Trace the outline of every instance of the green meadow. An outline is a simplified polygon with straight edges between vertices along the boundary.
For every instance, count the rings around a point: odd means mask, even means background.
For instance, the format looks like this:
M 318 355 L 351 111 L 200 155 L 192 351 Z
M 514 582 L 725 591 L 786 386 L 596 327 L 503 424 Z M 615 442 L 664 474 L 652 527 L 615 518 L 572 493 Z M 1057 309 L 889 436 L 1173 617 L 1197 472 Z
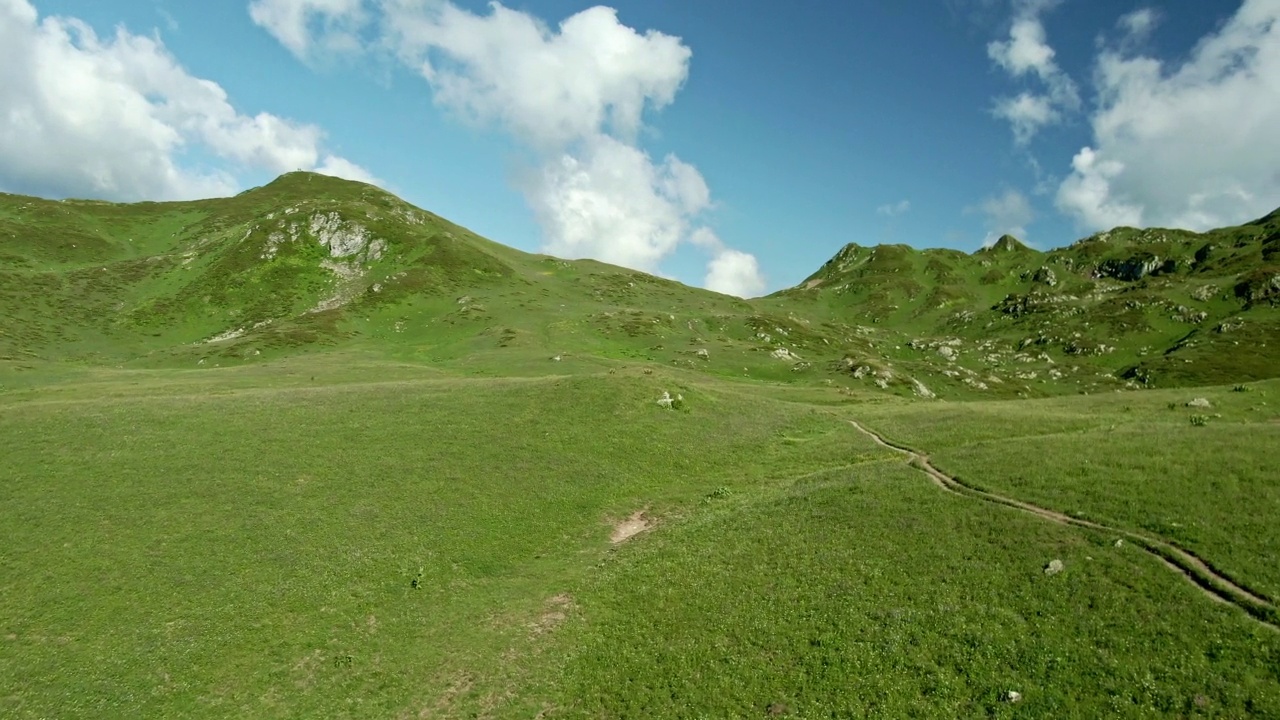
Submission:
M 802 286 L 744 302 L 596 262 L 527 255 L 491 242 L 367 186 L 297 173 L 229 200 L 130 206 L 0 197 L 0 717 L 33 718 L 1280 717 L 1280 388 L 1274 298 L 1266 281 L 1277 217 L 1203 236 L 1128 229 L 1045 254 L 1008 241 L 982 254 L 847 247 Z M 860 432 L 853 422 L 928 459 L 915 461 Z M 1124 264 L 1158 242 L 1169 263 Z M 1192 573 L 1169 559 L 1177 551 L 1204 564 Z

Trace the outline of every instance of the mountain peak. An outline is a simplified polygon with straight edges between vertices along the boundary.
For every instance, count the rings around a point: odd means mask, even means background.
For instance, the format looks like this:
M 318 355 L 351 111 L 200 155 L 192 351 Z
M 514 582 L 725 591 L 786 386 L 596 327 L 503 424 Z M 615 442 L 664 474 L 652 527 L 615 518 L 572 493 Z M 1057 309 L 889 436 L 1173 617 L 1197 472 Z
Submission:
M 1012 235 L 1005 234 L 989 245 L 986 245 L 976 252 L 983 253 L 1007 252 L 1024 251 L 1035 251 L 1029 247 Z
M 264 185 L 248 189 L 240 193 L 237 197 L 252 196 L 263 196 L 277 198 L 286 195 L 298 195 L 315 196 L 320 195 L 338 197 L 358 197 L 371 190 L 381 193 L 386 193 L 381 188 L 361 182 L 309 171 L 292 171 L 281 175 Z

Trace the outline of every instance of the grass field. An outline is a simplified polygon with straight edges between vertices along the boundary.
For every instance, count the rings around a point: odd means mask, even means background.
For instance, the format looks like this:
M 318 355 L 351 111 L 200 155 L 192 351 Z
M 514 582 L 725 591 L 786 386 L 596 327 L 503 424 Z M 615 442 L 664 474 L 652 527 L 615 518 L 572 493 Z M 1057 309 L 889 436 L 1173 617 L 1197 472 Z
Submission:
M 1193 551 L 1243 585 L 1275 602 L 1280 596 L 1280 536 L 1274 520 L 1280 516 L 1280 457 L 1272 448 L 1280 448 L 1280 404 L 1280 383 L 1270 381 L 1237 386 L 1052 399 L 1017 403 L 937 404 L 926 416 L 905 407 L 868 410 L 862 417 L 886 434 L 929 453 L 937 465 L 972 486 L 995 491 L 1109 525 L 1148 533 Z M 1211 402 L 1211 408 L 1187 407 L 1187 403 L 1200 397 Z
M 35 718 L 1280 717 L 1280 396 L 1278 215 L 1206 233 L 1122 227 L 1043 254 L 1007 238 L 979 253 L 849 245 L 800 286 L 746 301 L 602 263 L 527 254 L 488 240 L 369 185 L 294 172 L 230 199 L 127 205 L 0 196 L 0 718 Z
M 1280 714 L 1280 635 L 1232 607 L 1216 603 L 1146 553 L 1104 534 L 1053 525 L 1000 507 L 942 493 L 900 458 L 852 430 L 851 417 L 932 452 L 936 462 L 981 484 L 1156 533 L 1194 547 L 1242 582 L 1266 592 L 1276 535 L 1273 455 L 1256 450 L 1275 435 L 1263 403 L 1275 386 L 1209 392 L 1222 416 L 1198 428 L 1154 391 L 995 406 L 905 402 L 621 364 L 612 372 L 564 363 L 544 377 L 468 377 L 351 353 L 306 356 L 252 366 L 186 371 L 84 369 L 10 384 L 0 396 L 0 475 L 0 617 L 0 713 L 8 717 L 478 717 L 959 716 L 1263 716 Z M 1250 485 L 1215 505 L 1222 489 L 1191 490 L 1192 472 L 1170 494 L 1141 481 L 1142 473 L 1080 474 L 1089 463 L 1111 463 L 1124 449 L 1086 440 L 1103 429 L 1137 444 L 1184 432 L 1222 442 L 1183 443 L 1187 454 L 1151 453 L 1141 472 L 1176 473 L 1185 460 L 1236 467 Z M 1038 465 L 1038 483 L 1018 480 L 1016 455 L 990 450 L 1001 437 L 1013 448 L 1064 432 L 1084 439 Z M 615 547 L 608 539 L 615 525 L 641 510 L 653 528 Z M 1198 513 L 1193 536 L 1176 533 L 1179 504 Z M 679 411 L 655 403 L 665 390 L 684 399 Z M 1042 570 L 1056 558 L 1067 568 L 1054 577 Z M 1017 707 L 1001 700 L 1011 689 L 1025 698 Z
M 9 442 L 0 469 L 6 479 L 0 500 L 6 636 L 0 668 L 4 714 L 18 717 L 189 716 L 212 712 L 258 716 L 386 713 L 442 694 L 452 669 L 500 662 L 496 650 L 534 617 L 544 597 L 566 590 L 607 548 L 611 522 L 643 508 L 658 518 L 674 514 L 721 487 L 735 493 L 782 477 L 842 464 L 857 440 L 831 418 L 802 407 L 756 401 L 636 370 L 612 376 L 490 380 L 426 377 L 291 387 L 259 369 L 217 371 L 221 392 L 208 392 L 209 373 L 191 373 L 191 387 L 176 379 L 135 386 L 132 380 L 59 387 L 0 405 L 0 434 Z M 663 390 L 684 394 L 684 410 L 664 412 L 655 402 Z

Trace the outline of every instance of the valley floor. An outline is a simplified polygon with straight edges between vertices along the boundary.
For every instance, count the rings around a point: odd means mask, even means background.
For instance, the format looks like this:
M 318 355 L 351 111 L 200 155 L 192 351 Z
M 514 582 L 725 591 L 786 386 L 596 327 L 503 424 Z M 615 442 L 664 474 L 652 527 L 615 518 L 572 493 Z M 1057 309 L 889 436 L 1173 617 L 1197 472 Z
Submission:
M 621 362 L 610 368 L 562 363 L 554 376 L 482 377 L 352 354 L 330 352 L 237 367 L 190 370 L 119 370 L 49 367 L 0 376 L 0 683 L 0 715 L 17 718 L 388 717 L 1280 717 L 1280 464 L 1280 412 L 1274 405 L 1280 382 L 999 402 L 908 401 L 887 395 L 743 380 Z

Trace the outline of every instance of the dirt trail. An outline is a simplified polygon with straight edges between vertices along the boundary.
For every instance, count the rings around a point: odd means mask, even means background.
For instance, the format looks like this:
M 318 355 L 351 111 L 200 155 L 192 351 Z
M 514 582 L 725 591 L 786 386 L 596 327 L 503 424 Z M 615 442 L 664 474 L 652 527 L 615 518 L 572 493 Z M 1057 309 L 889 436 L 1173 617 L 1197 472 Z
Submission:
M 1273 619 L 1278 611 L 1270 601 L 1239 585 L 1194 554 L 1160 539 L 1078 518 L 1012 498 L 971 487 L 944 473 L 931 463 L 928 457 L 908 447 L 894 443 L 855 421 L 850 421 L 853 426 L 881 446 L 906 455 L 914 466 L 926 474 L 934 484 L 945 491 L 1006 506 L 1026 512 L 1055 523 L 1078 526 L 1114 534 L 1132 542 L 1178 572 L 1214 600 L 1234 605 L 1242 609 L 1256 620 L 1274 630 L 1280 631 L 1280 627 Z

